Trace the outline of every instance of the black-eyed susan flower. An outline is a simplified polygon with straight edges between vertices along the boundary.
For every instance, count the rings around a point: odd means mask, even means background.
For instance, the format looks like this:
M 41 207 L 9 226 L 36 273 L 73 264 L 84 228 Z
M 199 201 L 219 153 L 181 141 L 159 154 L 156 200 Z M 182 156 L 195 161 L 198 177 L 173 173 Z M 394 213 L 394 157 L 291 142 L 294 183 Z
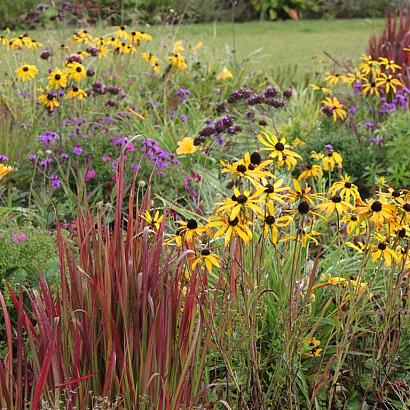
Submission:
M 357 186 L 350 181 L 351 177 L 345 174 L 346 175 L 341 176 L 339 181 L 333 183 L 328 192 L 332 195 L 338 194 L 345 201 L 349 203 L 351 202 L 355 203 L 357 199 L 360 199 L 360 195 Z
M 345 215 L 341 218 L 341 223 L 343 223 L 346 229 L 347 236 L 351 236 L 356 237 L 365 233 L 366 231 L 366 225 L 367 227 L 365 220 L 362 220 L 355 214 L 350 213 Z
M 273 201 L 269 200 L 265 207 L 265 211 L 263 215 L 261 215 L 264 236 L 266 237 L 270 236 L 272 243 L 277 244 L 278 241 L 279 229 L 289 225 L 293 221 L 292 217 L 287 215 L 283 216 L 277 216 L 275 213 L 275 209 Z
M 57 98 L 57 94 L 51 91 L 44 94 L 40 94 L 37 99 L 38 102 L 42 105 L 46 107 L 49 111 L 53 111 L 60 106 L 60 104 Z
M 309 229 L 305 229 L 299 228 L 295 232 L 284 237 L 283 241 L 292 241 L 300 243 L 303 248 L 304 246 L 304 248 L 308 245 L 309 241 L 312 241 L 316 246 L 320 245 L 316 237 L 320 235 L 321 235 L 321 233 L 315 230 L 314 230 L 310 227 Z
M 392 221 L 395 210 L 394 206 L 379 200 L 369 199 L 365 201 L 360 200 L 359 204 L 356 208 L 355 212 L 362 218 L 366 219 L 379 230 L 380 230 L 384 223 Z
M 334 85 L 338 84 L 342 80 L 344 76 L 337 73 L 335 74 L 330 74 L 326 75 L 325 79 L 324 80 L 329 83 L 329 84 Z
M 322 353 L 322 349 L 319 347 L 321 343 L 320 340 L 317 339 L 313 337 L 311 337 L 305 340 L 305 344 L 306 346 L 305 351 L 302 356 L 304 359 L 308 359 L 316 357 L 320 357 Z
M 35 65 L 23 64 L 22 66 L 18 67 L 15 71 L 16 74 L 18 79 L 24 82 L 33 80 L 37 75 L 38 74 L 38 70 Z
M 284 154 L 282 157 L 282 159 L 278 159 L 276 163 L 276 165 L 280 168 L 285 168 L 289 171 L 293 169 L 297 166 L 297 160 L 295 157 Z
M 207 227 L 198 224 L 196 220 L 191 218 L 190 220 L 184 221 L 181 220 L 176 222 L 180 225 L 180 230 L 179 234 L 183 236 L 186 241 L 190 243 L 194 240 L 195 237 L 199 237 L 203 235 L 205 233 L 209 233 L 209 231 Z
M 314 203 L 314 199 L 320 197 L 320 195 L 313 193 L 310 186 L 305 183 L 303 184 L 304 188 L 303 189 L 301 183 L 297 180 L 293 178 L 293 187 L 288 190 L 289 191 L 286 196 L 292 204 L 297 201 L 301 201 L 306 202 L 311 205 Z
M 86 77 L 86 70 L 83 64 L 76 62 L 72 62 L 67 65 L 68 69 L 68 74 L 70 78 L 77 82 L 79 82 L 84 78 Z
M 328 171 L 333 171 L 335 166 L 337 165 L 338 167 L 342 166 L 343 160 L 343 158 L 341 154 L 335 151 L 331 151 L 324 155 L 322 161 L 323 170 Z
M 116 28 L 115 35 L 117 38 L 128 39 L 129 35 L 125 27 L 126 26 L 117 26 L 119 27 L 114 27 Z
M 79 100 L 82 100 L 87 97 L 88 94 L 82 89 L 77 87 L 78 86 L 73 86 L 65 95 L 67 99 L 73 99 L 75 98 Z
M 322 85 L 313 84 L 309 84 L 309 86 L 312 90 L 321 92 L 326 95 L 332 95 L 333 91 L 329 88 L 321 86 Z
M 185 61 L 185 57 L 182 55 L 178 53 L 175 53 L 168 57 L 171 62 L 172 67 L 173 67 L 180 71 L 184 71 L 187 69 L 187 65 Z
M 66 73 L 62 70 L 57 68 L 49 74 L 48 79 L 48 88 L 53 88 L 57 90 L 60 88 L 66 88 L 67 86 L 68 78 Z
M 164 215 L 160 215 L 159 211 L 157 210 L 155 211 L 153 215 L 152 215 L 150 211 L 146 210 L 141 216 L 151 227 L 157 231 L 159 230 L 162 222 L 164 218 Z
M 259 194 L 262 201 L 272 200 L 279 203 L 284 204 L 286 196 L 285 197 L 284 193 L 289 191 L 290 188 L 286 186 L 283 186 L 283 179 L 279 179 L 273 182 L 269 182 L 266 178 L 263 178 L 261 182 L 255 185 L 258 194 Z
M 376 261 L 382 259 L 386 266 L 391 266 L 393 262 L 399 260 L 401 256 L 400 253 L 394 250 L 390 247 L 386 237 L 377 233 L 374 237 L 377 242 L 376 244 L 371 246 L 371 257 L 373 261 Z
M 368 75 L 374 72 L 379 73 L 380 71 L 380 66 L 378 62 L 371 57 L 373 56 L 363 54 L 360 59 L 363 61 L 359 64 L 359 68 L 360 70 L 364 75 Z
M 231 219 L 227 213 L 216 216 L 211 216 L 208 220 L 207 228 L 215 228 L 219 229 L 214 233 L 214 238 L 225 237 L 224 246 L 226 247 L 234 237 L 238 237 L 242 239 L 247 244 L 252 238 L 252 232 L 242 218 L 238 216 L 232 219 Z
M 300 181 L 305 180 L 311 178 L 318 178 L 322 176 L 323 172 L 321 165 L 306 163 L 303 166 L 303 171 L 299 174 L 298 179 Z
M 198 42 L 192 47 L 191 51 L 192 53 L 196 53 L 201 49 L 203 48 L 203 43 L 204 42 L 200 41 Z
M 219 257 L 208 249 L 203 249 L 200 254 L 195 257 L 195 259 L 192 264 L 192 269 L 194 269 L 199 265 L 200 265 L 204 264 L 206 269 L 208 273 L 212 273 L 213 266 L 214 267 L 219 268 L 220 264 L 219 261 Z
M 344 110 L 344 105 L 335 97 L 328 96 L 323 100 L 321 102 L 325 108 L 329 108 L 331 111 L 332 116 L 334 121 L 337 121 L 338 119 L 343 120 L 347 117 L 347 113 L 345 109 Z
M 174 42 L 172 52 L 175 53 L 182 53 L 184 50 L 184 48 L 182 44 L 182 41 L 178 40 L 179 41 Z
M 261 149 L 264 151 L 270 151 L 269 157 L 280 161 L 284 160 L 284 157 L 290 157 L 295 158 L 302 159 L 299 154 L 289 149 L 291 147 L 286 143 L 286 139 L 283 137 L 279 140 L 277 136 L 273 134 L 270 134 L 266 132 L 263 132 L 257 135 L 258 140 L 266 147 Z
M 245 211 L 249 209 L 257 213 L 261 212 L 260 204 L 261 200 L 259 196 L 259 192 L 251 194 L 250 191 L 245 191 L 241 192 L 235 188 L 232 197 L 225 200 L 221 203 L 217 204 L 220 206 L 214 211 L 217 213 L 229 213 L 231 220 L 235 219 L 241 211 Z
M 380 95 L 380 86 L 381 88 L 380 82 L 377 82 L 376 79 L 368 80 L 367 79 L 363 81 L 362 86 L 362 93 L 368 95 L 376 95 L 378 98 Z
M 395 61 L 387 58 L 385 57 L 379 57 L 378 63 L 379 61 L 380 66 L 383 66 L 386 71 L 391 71 L 389 72 L 395 73 L 396 70 L 401 70 L 401 66 L 395 63 Z
M 197 150 L 197 146 L 194 145 L 194 139 L 190 137 L 186 137 L 176 143 L 178 144 L 176 151 L 177 156 L 178 155 L 182 155 L 195 153 Z
M 30 39 L 30 41 L 26 44 L 27 48 L 32 49 L 37 49 L 44 46 L 43 45 L 43 44 L 34 39 Z
M 380 72 L 379 77 L 376 78 L 377 87 L 384 87 L 387 93 L 391 92 L 389 91 L 392 90 L 394 94 L 395 93 L 397 92 L 397 87 L 401 87 L 404 85 L 396 78 L 395 78 L 390 74 L 381 73 Z
M 352 205 L 342 199 L 340 195 L 337 194 L 332 196 L 324 202 L 320 204 L 316 205 L 316 207 L 319 211 L 324 212 L 325 217 L 328 218 L 336 212 L 340 216 L 346 214 L 351 208 L 352 210 Z

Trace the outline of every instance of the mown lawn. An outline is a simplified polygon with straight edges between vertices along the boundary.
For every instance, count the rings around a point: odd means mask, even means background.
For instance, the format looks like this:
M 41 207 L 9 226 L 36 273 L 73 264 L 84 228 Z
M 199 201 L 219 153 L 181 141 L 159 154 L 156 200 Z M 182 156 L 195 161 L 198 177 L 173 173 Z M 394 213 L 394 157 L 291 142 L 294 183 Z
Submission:
M 311 66 L 319 58 L 324 58 L 323 50 L 341 59 L 348 59 L 357 58 L 366 48 L 369 36 L 380 31 L 383 26 L 383 19 L 355 19 L 353 20 L 342 20 L 326 21 L 322 20 L 236 23 L 235 28 L 236 49 L 239 62 L 243 58 L 253 55 L 252 59 L 258 67 L 264 66 L 265 70 L 275 66 L 292 65 Z M 183 25 L 169 28 L 161 27 L 152 27 L 150 31 L 163 31 L 165 36 L 171 35 L 183 39 L 190 39 L 194 42 L 203 41 L 209 51 L 209 58 L 216 59 L 227 58 L 227 52 L 232 50 L 233 38 L 232 27 L 230 23 Z

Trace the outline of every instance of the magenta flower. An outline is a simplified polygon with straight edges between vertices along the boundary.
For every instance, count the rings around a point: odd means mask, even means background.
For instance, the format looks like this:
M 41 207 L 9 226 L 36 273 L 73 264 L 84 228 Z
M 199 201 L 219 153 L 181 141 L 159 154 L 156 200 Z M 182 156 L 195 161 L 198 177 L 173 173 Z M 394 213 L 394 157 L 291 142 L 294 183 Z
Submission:
M 24 232 L 17 232 L 13 234 L 13 238 L 12 239 L 14 243 L 19 244 L 24 242 L 28 239 L 27 238 Z

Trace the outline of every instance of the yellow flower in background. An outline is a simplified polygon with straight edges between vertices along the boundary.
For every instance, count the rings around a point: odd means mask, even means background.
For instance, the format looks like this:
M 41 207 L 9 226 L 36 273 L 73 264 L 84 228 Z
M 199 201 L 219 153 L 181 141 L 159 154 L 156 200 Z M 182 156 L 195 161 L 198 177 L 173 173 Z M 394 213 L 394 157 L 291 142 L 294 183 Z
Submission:
M 51 92 L 47 92 L 49 93 L 39 95 L 37 99 L 40 104 L 45 106 L 48 110 L 53 111 L 60 106 L 60 104 L 55 94 Z
M 198 42 L 193 46 L 191 50 L 193 54 L 197 52 L 202 48 L 203 48 L 203 43 L 204 42 L 200 41 Z
M 178 142 L 178 146 L 176 150 L 176 154 L 178 155 L 191 154 L 196 152 L 197 148 L 194 144 L 194 140 L 190 137 L 186 137 L 179 141 Z
M 346 175 L 340 177 L 340 181 L 333 183 L 329 191 L 330 194 L 335 195 L 337 192 L 341 196 L 343 200 L 350 203 L 351 199 L 354 204 L 356 199 L 360 199 L 360 195 L 358 189 L 356 185 L 350 182 L 350 176 Z
M 373 59 L 371 55 L 368 55 L 362 54 L 361 58 L 360 58 L 363 62 L 359 64 L 359 68 L 361 72 L 365 75 L 369 75 L 370 73 L 375 72 L 378 74 L 380 71 L 380 67 L 378 62 Z
M 129 35 L 125 27 L 124 26 L 120 26 L 118 27 L 114 27 L 116 28 L 115 35 L 117 38 L 128 39 Z
M 178 40 L 180 41 L 176 41 L 173 45 L 173 51 L 172 51 L 174 54 L 183 52 L 184 51 L 184 47 L 182 45 L 182 41 Z
M 233 76 L 232 72 L 228 69 L 224 67 L 217 76 L 217 80 L 223 81 L 226 80 L 233 78 Z
M 218 230 L 214 234 L 214 238 L 223 237 L 225 238 L 225 247 L 228 246 L 229 242 L 236 236 L 241 238 L 245 243 L 249 243 L 252 238 L 252 232 L 244 221 L 244 220 L 239 217 L 235 217 L 234 219 L 230 219 L 227 214 L 222 214 L 222 215 L 210 217 L 208 220 L 207 228 L 217 228 Z
M 332 113 L 333 120 L 337 122 L 338 119 L 343 120 L 347 117 L 347 113 L 345 109 L 344 110 L 344 105 L 335 97 L 326 97 L 325 99 L 320 102 L 326 107 L 330 108 Z
M 43 44 L 33 39 L 29 39 L 31 40 L 26 44 L 27 48 L 32 49 L 36 49 L 44 46 L 43 45 Z
M 360 220 L 358 216 L 355 214 L 346 214 L 348 215 L 344 215 L 341 219 L 341 221 L 345 226 L 347 235 L 351 236 L 356 237 L 366 232 L 366 222 L 362 220 Z
M 205 233 L 209 233 L 209 230 L 207 226 L 202 226 L 197 224 L 199 223 L 194 219 L 191 218 L 190 220 L 184 221 L 181 220 L 176 222 L 180 225 L 179 231 L 179 235 L 184 237 L 183 238 L 188 242 L 192 242 L 193 240 L 196 236 L 200 237 L 201 236 Z
M 309 84 L 309 86 L 312 90 L 322 92 L 323 94 L 327 94 L 330 95 L 334 92 L 329 88 L 327 88 L 319 85 L 313 84 Z
M 336 211 L 339 216 L 347 213 L 353 207 L 347 202 L 342 200 L 341 196 L 335 194 L 331 198 L 320 204 L 316 205 L 316 208 L 324 213 L 325 217 L 328 218 Z
M 368 199 L 365 201 L 360 201 L 358 206 L 356 208 L 356 212 L 361 218 L 365 218 L 379 230 L 382 228 L 383 224 L 392 220 L 395 210 L 394 206 L 390 205 L 387 203 L 377 200 L 372 199 Z
M 390 72 L 395 73 L 396 70 L 401 70 L 401 66 L 397 64 L 396 64 L 394 60 L 389 60 L 388 58 L 384 57 L 379 57 L 379 64 L 382 66 L 384 66 L 385 70 L 392 71 Z
M 375 239 L 377 239 L 378 243 L 372 246 L 371 251 L 371 257 L 373 261 L 378 261 L 376 260 L 382 259 L 386 266 L 391 266 L 394 261 L 398 261 L 401 257 L 400 253 L 390 248 L 388 243 L 387 238 L 381 235 L 375 235 Z
M 313 337 L 306 339 L 305 342 L 307 346 L 307 352 L 303 353 L 302 357 L 305 359 L 308 359 L 321 356 L 322 350 L 323 349 L 319 348 L 320 344 L 321 344 L 320 340 L 317 339 Z
M 176 68 L 180 71 L 184 71 L 187 69 L 187 65 L 185 61 L 185 57 L 182 55 L 178 53 L 175 53 L 168 57 L 170 58 L 172 67 Z
M 82 100 L 87 97 L 87 93 L 82 89 L 75 86 L 74 86 L 67 92 L 66 97 L 67 99 L 71 99 L 76 98 L 79 100 Z
M 283 161 L 286 157 L 290 157 L 302 159 L 299 154 L 289 149 L 290 147 L 286 142 L 286 138 L 282 138 L 279 140 L 277 136 L 273 134 L 269 134 L 265 132 L 261 132 L 263 133 L 257 135 L 258 140 L 267 148 L 262 148 L 262 151 L 266 150 L 267 151 L 271 151 L 269 157 L 275 159 L 276 157 L 279 161 Z
M 317 178 L 321 177 L 323 173 L 321 165 L 306 163 L 304 166 L 303 170 L 298 177 L 298 181 L 305 180 L 311 178 Z
M 66 88 L 67 84 L 68 78 L 66 73 L 60 69 L 56 69 L 50 73 L 48 77 L 48 88 L 53 88 L 57 90 L 61 87 L 62 88 Z
M 338 83 L 343 80 L 344 76 L 343 76 L 339 74 L 328 74 L 325 78 L 324 80 L 330 84 L 333 85 L 339 84 Z
M 273 201 L 269 200 L 266 205 L 265 210 L 263 217 L 263 231 L 264 237 L 268 237 L 269 233 L 273 244 L 277 244 L 278 240 L 279 230 L 278 228 L 281 228 L 289 225 L 293 220 L 291 216 L 275 216 L 275 209 Z
M 0 180 L 4 178 L 12 172 L 14 171 L 13 167 L 7 165 L 1 164 L 0 165 Z
M 38 70 L 34 65 L 24 64 L 22 66 L 18 67 L 15 71 L 16 74 L 18 79 L 24 82 L 33 80 L 37 75 L 38 74 Z

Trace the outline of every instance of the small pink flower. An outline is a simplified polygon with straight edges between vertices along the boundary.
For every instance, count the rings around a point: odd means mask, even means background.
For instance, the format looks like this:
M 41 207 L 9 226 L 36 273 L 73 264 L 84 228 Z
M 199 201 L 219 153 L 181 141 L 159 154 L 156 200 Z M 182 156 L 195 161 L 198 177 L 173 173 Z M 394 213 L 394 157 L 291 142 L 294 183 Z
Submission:
M 24 232 L 15 232 L 13 236 L 13 242 L 17 244 L 19 244 L 26 241 L 27 239 L 27 238 Z

